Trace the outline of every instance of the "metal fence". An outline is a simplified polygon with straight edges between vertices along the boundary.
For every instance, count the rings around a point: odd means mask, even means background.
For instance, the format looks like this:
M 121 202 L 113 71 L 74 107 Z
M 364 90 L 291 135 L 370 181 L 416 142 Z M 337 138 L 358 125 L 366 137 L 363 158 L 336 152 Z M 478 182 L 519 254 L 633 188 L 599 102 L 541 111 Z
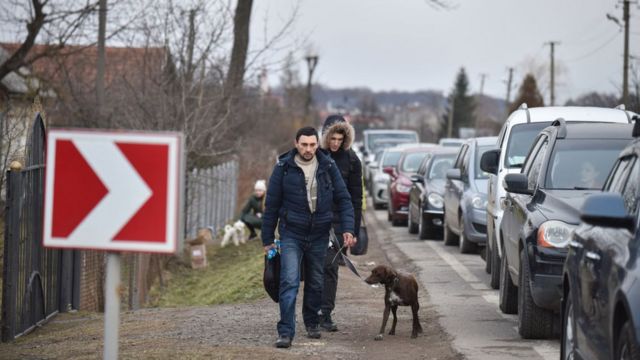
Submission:
M 197 229 L 207 227 L 211 228 L 214 235 L 230 220 L 234 217 L 236 210 L 236 204 L 239 166 L 237 160 L 233 160 L 210 168 L 192 170 L 187 176 L 187 190 L 185 212 L 185 238 L 190 239 L 195 237 Z
M 5 233 L 2 296 L 2 341 L 11 340 L 32 330 L 37 325 L 45 321 L 58 312 L 77 307 L 79 282 L 76 252 L 67 250 L 46 249 L 42 247 L 42 218 L 44 183 L 45 130 L 42 117 L 38 113 L 28 138 L 24 168 L 15 164 L 7 174 L 7 197 L 5 219 Z

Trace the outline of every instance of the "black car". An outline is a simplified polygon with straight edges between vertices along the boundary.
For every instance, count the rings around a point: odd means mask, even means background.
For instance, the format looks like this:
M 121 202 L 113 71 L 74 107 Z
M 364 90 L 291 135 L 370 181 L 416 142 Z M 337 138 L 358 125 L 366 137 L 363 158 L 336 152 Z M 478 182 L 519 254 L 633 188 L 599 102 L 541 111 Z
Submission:
M 571 240 L 564 268 L 562 305 L 563 309 L 563 330 L 561 346 L 561 359 L 640 359 L 640 238 L 638 205 L 640 192 L 640 140 L 636 140 L 620 154 L 604 187 L 605 193 L 593 195 L 586 199 L 581 212 L 582 223 L 575 231 Z M 640 135 L 640 123 L 636 122 L 635 136 Z
M 458 148 L 448 147 L 439 147 L 432 150 L 423 161 L 418 169 L 417 174 L 411 176 L 412 185 L 409 195 L 408 228 L 409 233 L 419 233 L 419 239 L 436 238 L 440 238 L 442 233 L 443 217 L 443 200 L 446 171 L 452 167 L 458 152 Z
M 614 163 L 618 153 L 630 142 L 632 125 L 628 124 L 566 122 L 559 118 L 537 136 L 528 154 L 520 173 L 505 175 L 505 188 L 508 193 L 503 205 L 504 212 L 500 228 L 503 247 L 499 298 L 500 309 L 506 313 L 518 313 L 518 329 L 522 338 L 548 338 L 554 334 L 553 324 L 561 309 L 562 287 L 562 272 L 571 233 L 579 223 L 578 211 L 587 195 L 601 191 L 604 182 Z

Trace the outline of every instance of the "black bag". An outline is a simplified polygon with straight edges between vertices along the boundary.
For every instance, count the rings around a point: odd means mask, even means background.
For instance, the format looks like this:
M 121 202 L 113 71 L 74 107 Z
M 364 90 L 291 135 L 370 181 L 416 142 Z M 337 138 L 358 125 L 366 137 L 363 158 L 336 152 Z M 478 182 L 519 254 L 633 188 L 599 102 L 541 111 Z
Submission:
M 357 256 L 366 254 L 368 250 L 368 236 L 366 224 L 364 215 L 362 218 L 361 226 L 359 232 L 359 237 L 357 238 L 357 242 L 354 246 L 350 248 L 351 255 Z
M 280 276 L 280 272 L 281 262 L 280 255 L 278 252 L 272 259 L 268 259 L 265 254 L 265 264 L 263 278 L 263 282 L 265 290 L 275 303 L 279 302 L 279 292 Z

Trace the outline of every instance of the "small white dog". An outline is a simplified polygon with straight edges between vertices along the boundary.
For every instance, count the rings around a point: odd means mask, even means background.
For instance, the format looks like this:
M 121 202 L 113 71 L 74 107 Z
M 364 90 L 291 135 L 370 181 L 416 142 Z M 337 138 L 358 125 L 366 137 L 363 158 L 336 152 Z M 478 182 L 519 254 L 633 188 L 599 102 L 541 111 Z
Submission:
M 238 220 L 233 225 L 227 224 L 224 228 L 224 235 L 221 243 L 221 247 L 225 247 L 232 240 L 235 246 L 239 246 L 240 243 L 245 244 L 247 240 L 246 232 L 245 231 L 246 226 L 242 221 Z

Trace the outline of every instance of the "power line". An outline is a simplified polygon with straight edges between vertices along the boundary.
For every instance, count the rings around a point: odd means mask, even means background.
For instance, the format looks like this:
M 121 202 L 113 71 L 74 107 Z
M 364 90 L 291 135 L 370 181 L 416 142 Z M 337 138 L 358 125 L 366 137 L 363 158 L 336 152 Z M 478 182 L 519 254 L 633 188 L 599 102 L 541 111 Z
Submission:
M 580 56 L 570 59 L 569 59 L 565 61 L 572 62 L 582 60 L 593 55 L 608 45 L 620 35 L 620 32 L 617 32 L 614 34 L 603 43 L 594 49 Z

